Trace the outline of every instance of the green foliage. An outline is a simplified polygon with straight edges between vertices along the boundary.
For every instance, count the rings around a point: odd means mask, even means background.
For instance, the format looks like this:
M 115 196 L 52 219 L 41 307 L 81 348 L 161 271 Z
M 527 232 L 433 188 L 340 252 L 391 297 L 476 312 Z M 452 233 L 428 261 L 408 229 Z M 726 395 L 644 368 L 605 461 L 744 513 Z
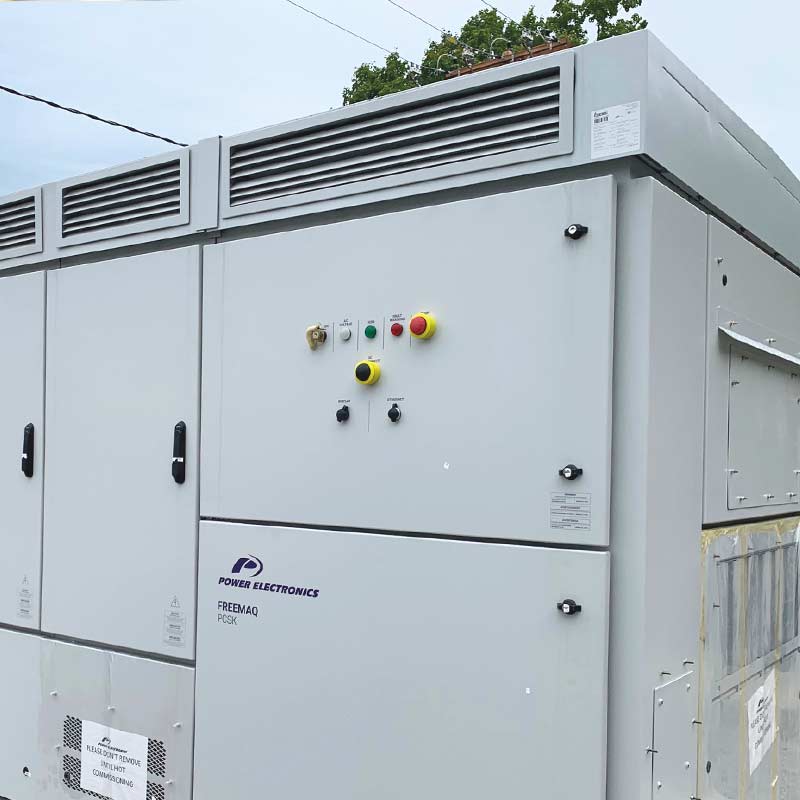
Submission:
M 466 21 L 458 33 L 444 32 L 439 40 L 430 42 L 421 60 L 419 70 L 401 59 L 397 52 L 386 56 L 385 65 L 363 64 L 355 70 L 351 85 L 342 92 L 345 105 L 382 96 L 413 87 L 440 81 L 450 71 L 501 55 L 509 49 L 519 52 L 546 41 L 546 35 L 568 39 L 576 45 L 588 42 L 587 24 L 596 26 L 598 40 L 645 28 L 648 23 L 637 13 L 629 13 L 641 6 L 642 0 L 555 0 L 548 16 L 538 16 L 532 6 L 519 22 L 509 21 L 490 8 L 482 9 Z

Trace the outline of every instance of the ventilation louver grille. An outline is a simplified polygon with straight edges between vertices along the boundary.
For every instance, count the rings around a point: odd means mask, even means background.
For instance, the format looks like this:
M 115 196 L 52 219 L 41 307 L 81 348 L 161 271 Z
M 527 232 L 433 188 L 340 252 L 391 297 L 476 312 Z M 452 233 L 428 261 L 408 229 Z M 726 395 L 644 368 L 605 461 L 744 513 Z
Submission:
M 181 161 L 176 160 L 86 183 L 65 187 L 62 196 L 62 235 L 64 239 L 83 234 L 176 216 L 181 213 Z
M 35 196 L 28 197 L 0 205 L 0 254 L 7 250 L 36 244 L 36 209 Z
M 233 146 L 230 156 L 230 205 L 234 206 L 333 187 L 349 183 L 522 149 L 557 143 L 560 135 L 560 68 L 553 68 L 530 75 L 521 80 L 442 97 L 357 120 Z

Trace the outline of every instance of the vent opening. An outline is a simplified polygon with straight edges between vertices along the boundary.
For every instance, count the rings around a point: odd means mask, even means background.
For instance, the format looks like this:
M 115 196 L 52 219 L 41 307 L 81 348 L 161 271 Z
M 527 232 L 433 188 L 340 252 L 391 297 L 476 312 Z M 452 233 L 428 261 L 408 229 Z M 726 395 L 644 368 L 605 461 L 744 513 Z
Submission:
M 230 205 L 234 206 L 333 187 L 355 182 L 558 142 L 560 137 L 561 83 L 560 68 L 554 67 L 490 88 L 480 87 L 365 117 L 355 121 L 333 124 L 296 134 L 286 134 L 233 146 L 230 155 Z
M 32 195 L 22 199 L 0 205 L 0 252 L 14 248 L 36 244 L 36 208 L 35 197 Z
M 64 239 L 81 234 L 168 217 L 180 215 L 181 209 L 181 163 L 179 159 L 86 183 L 65 187 L 62 191 L 62 235 Z

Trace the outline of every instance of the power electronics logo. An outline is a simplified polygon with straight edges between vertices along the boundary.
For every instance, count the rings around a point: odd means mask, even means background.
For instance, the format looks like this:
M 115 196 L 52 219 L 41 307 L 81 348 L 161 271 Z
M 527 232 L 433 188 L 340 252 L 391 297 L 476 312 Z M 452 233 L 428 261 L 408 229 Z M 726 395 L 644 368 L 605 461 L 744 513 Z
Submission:
M 255 556 L 251 555 L 237 559 L 232 570 L 232 574 L 239 574 L 244 573 L 250 577 L 254 578 L 261 574 L 263 570 L 263 562 Z
M 219 576 L 218 585 L 243 590 L 283 594 L 301 597 L 318 598 L 320 593 L 319 589 L 291 584 L 264 580 L 256 581 L 255 578 L 261 575 L 264 570 L 264 565 L 262 560 L 251 554 L 237 558 L 234 562 L 229 575 Z

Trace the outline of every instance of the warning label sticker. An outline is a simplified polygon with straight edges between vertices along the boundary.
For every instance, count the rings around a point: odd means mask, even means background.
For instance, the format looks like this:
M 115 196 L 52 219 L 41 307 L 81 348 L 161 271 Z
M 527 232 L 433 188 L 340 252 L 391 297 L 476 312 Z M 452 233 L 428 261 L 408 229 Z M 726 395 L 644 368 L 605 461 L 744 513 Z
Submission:
M 163 640 L 166 644 L 177 647 L 184 647 L 186 643 L 187 621 L 186 615 L 182 613 L 180 601 L 177 596 L 174 596 L 169 607 L 164 611 L 163 632 Z
M 83 719 L 80 786 L 83 791 L 96 793 L 112 800 L 146 800 L 147 786 L 147 763 L 148 737 L 118 730 Z
M 767 678 L 764 684 L 757 689 L 748 702 L 749 751 L 750 757 L 750 775 L 754 772 L 770 749 L 775 740 L 776 734 L 775 718 L 776 698 L 776 677 L 774 669 Z
M 24 619 L 32 619 L 33 595 L 28 577 L 25 576 L 20 587 L 18 594 L 18 603 L 17 616 Z
M 591 125 L 591 160 L 617 156 L 639 152 L 641 145 L 641 114 L 640 101 L 609 107 L 592 112 Z
M 550 527 L 563 530 L 590 530 L 592 526 L 591 521 L 591 493 L 576 493 L 560 492 L 551 494 L 550 505 Z

